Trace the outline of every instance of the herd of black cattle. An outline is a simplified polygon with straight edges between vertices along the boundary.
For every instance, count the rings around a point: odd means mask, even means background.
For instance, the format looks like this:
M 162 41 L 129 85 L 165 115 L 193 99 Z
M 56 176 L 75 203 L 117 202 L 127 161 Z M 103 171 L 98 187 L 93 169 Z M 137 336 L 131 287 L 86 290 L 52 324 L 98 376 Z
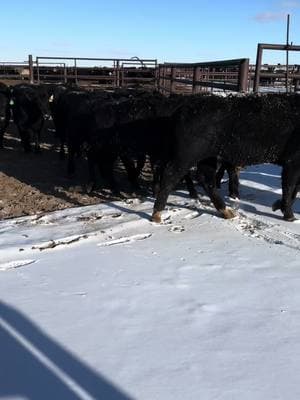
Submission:
M 226 168 L 229 176 L 229 192 L 232 197 L 239 197 L 238 184 L 238 169 L 244 166 L 263 163 L 272 163 L 282 166 L 282 198 L 272 205 L 274 211 L 280 209 L 285 220 L 291 221 L 295 219 L 292 208 L 300 185 L 300 96 L 296 94 L 279 94 L 222 96 L 203 94 L 190 96 L 174 95 L 167 97 L 159 93 L 135 89 L 120 89 L 112 91 L 89 91 L 65 85 L 40 85 L 20 84 L 9 88 L 0 82 L 0 148 L 3 147 L 3 137 L 11 116 L 18 129 L 24 151 L 39 150 L 40 135 L 46 118 L 52 117 L 60 144 L 60 156 L 65 157 L 65 145 L 68 151 L 68 173 L 73 174 L 75 170 L 75 156 L 84 152 L 88 162 L 90 183 L 96 188 L 96 168 L 115 194 L 119 191 L 113 172 L 116 160 L 121 158 L 134 191 L 139 191 L 139 177 L 147 156 L 150 161 L 153 173 L 153 192 L 156 198 L 152 218 L 156 222 L 161 222 L 161 213 L 165 206 L 170 193 L 181 179 L 185 180 L 189 192 L 192 197 L 197 196 L 189 171 L 197 164 L 197 177 L 216 208 L 226 219 L 235 216 L 218 193 L 217 186 Z

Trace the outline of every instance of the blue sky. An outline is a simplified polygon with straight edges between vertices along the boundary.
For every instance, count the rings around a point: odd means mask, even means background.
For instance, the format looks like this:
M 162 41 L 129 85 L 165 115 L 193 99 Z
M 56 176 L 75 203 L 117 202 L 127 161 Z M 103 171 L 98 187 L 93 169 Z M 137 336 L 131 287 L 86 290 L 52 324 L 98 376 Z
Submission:
M 251 62 L 255 62 L 257 43 L 284 43 L 286 35 L 286 13 L 291 13 L 291 27 L 290 40 L 300 45 L 300 1 L 260 0 L 184 0 L 153 0 L 149 1 L 137 0 L 51 0 L 15 0 L 1 1 L 0 12 L 1 32 L 5 33 L 0 42 L 0 61 L 24 61 L 30 52 L 35 56 L 119 57 L 157 58 L 160 62 L 169 61 L 194 62 L 249 57 Z M 263 62 L 284 62 L 284 53 L 267 51 L 264 57 Z M 291 55 L 291 63 L 300 63 L 300 52 L 299 55 Z

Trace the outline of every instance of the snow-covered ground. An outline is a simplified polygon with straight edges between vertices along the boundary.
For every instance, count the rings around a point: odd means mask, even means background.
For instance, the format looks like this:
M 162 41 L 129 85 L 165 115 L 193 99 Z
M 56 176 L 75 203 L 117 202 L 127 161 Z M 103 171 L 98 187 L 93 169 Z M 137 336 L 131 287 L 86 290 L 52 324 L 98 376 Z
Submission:
M 284 222 L 280 212 L 271 212 L 271 205 L 280 195 L 280 168 L 268 165 L 261 165 L 244 170 L 241 175 L 241 200 L 230 204 L 237 210 L 237 218 L 230 220 L 221 219 L 205 197 L 198 203 L 189 199 L 186 192 L 177 192 L 170 197 L 163 224 L 157 225 L 149 221 L 154 199 L 124 201 L 71 209 L 40 216 L 9 220 L 0 222 L 0 400 L 69 400 L 74 399 L 137 400 L 298 400 L 300 396 L 300 273 L 299 254 L 300 224 Z M 299 218 L 300 205 L 297 199 L 294 209 Z

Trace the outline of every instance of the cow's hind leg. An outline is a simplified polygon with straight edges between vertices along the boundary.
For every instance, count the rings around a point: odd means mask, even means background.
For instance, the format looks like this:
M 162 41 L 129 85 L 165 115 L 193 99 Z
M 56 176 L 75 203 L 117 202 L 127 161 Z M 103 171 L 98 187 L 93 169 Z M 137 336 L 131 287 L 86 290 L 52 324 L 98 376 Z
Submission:
M 131 185 L 131 187 L 133 191 L 137 191 L 141 190 L 141 188 L 139 184 L 138 179 L 140 172 L 135 166 L 135 164 L 133 160 L 128 156 L 126 154 L 122 154 L 120 158 L 121 158 L 123 164 L 127 172 L 128 179 Z
M 187 188 L 189 192 L 190 197 L 193 199 L 198 199 L 198 194 L 196 190 L 192 179 L 191 174 L 189 171 L 184 177 L 185 183 L 186 181 Z
M 221 188 L 221 182 L 224 176 L 225 170 L 226 172 L 226 167 L 225 163 L 221 163 L 220 167 L 219 168 L 216 173 L 216 184 L 217 188 Z
M 239 173 L 240 169 L 237 167 L 233 166 L 230 164 L 227 165 L 227 169 L 229 180 L 229 196 L 234 199 L 238 199 L 240 198 L 239 189 Z
M 201 183 L 204 189 L 210 198 L 216 209 L 222 214 L 225 219 L 230 219 L 236 216 L 231 209 L 226 207 L 225 202 L 219 194 L 216 187 L 216 166 L 213 162 L 212 164 L 201 164 L 201 178 L 202 182 Z M 204 176 L 204 181 L 202 180 Z
M 300 162 L 299 167 L 295 164 L 284 166 L 282 170 L 282 199 L 274 202 L 272 206 L 272 210 L 275 211 L 281 209 L 284 219 L 288 221 L 293 221 L 296 219 L 292 210 L 292 206 L 296 198 L 298 192 L 300 188 Z

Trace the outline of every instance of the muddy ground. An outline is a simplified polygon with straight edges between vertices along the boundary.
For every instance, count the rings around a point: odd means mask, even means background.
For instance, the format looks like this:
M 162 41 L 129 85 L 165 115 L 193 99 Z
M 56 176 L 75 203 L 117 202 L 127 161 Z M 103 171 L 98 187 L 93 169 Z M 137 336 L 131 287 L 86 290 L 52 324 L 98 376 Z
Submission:
M 112 196 L 109 190 L 103 189 L 90 194 L 87 192 L 88 174 L 87 161 L 83 158 L 76 160 L 76 174 L 71 180 L 66 174 L 66 160 L 60 160 L 58 152 L 59 143 L 53 132 L 53 125 L 51 121 L 46 121 L 42 136 L 42 154 L 24 154 L 15 125 L 11 122 L 4 138 L 4 149 L 0 149 L 0 220 L 15 217 L 38 214 L 70 207 L 90 205 L 112 200 L 121 199 Z M 125 197 L 130 190 L 122 165 L 117 165 L 115 169 L 115 175 L 121 186 L 121 190 Z

